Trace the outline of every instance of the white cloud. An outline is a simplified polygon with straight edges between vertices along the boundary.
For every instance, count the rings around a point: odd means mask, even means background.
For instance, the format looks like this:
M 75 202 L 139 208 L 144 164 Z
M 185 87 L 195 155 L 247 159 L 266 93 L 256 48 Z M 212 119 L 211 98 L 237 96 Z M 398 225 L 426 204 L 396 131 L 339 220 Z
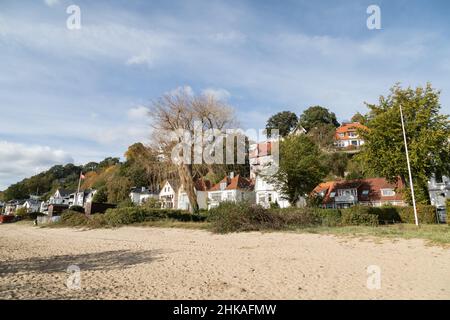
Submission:
M 202 94 L 212 96 L 219 100 L 225 101 L 230 98 L 231 95 L 230 92 L 225 89 L 221 88 L 207 88 L 202 91 Z
M 39 145 L 28 145 L 4 141 L 0 141 L 0 189 L 4 189 L 10 184 L 19 181 L 24 178 L 35 174 L 47 169 L 56 164 L 60 164 L 73 163 L 73 158 L 66 152 L 62 150 Z
M 45 0 L 45 4 L 50 7 L 52 7 L 58 5 L 60 2 L 60 0 Z
M 174 95 L 177 94 L 182 94 L 182 93 L 186 94 L 190 96 L 192 96 L 194 95 L 194 91 L 191 86 L 187 85 L 183 86 L 180 86 L 168 92 L 168 94 Z
M 127 113 L 129 119 L 134 120 L 145 120 L 147 117 L 148 119 L 148 114 L 150 111 L 148 107 L 142 106 L 137 106 L 137 107 L 129 109 Z

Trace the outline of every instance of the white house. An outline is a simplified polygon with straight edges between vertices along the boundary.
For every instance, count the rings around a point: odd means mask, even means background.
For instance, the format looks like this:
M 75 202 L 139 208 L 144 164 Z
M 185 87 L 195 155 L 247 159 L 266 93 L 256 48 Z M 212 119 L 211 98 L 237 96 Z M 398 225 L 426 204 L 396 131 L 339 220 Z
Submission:
M 194 184 L 197 200 L 198 206 L 199 204 L 199 209 L 208 209 L 208 191 L 211 187 L 211 181 L 201 178 L 196 180 Z M 184 185 L 181 185 L 178 191 L 178 203 L 177 208 L 183 210 L 191 210 L 191 205 L 188 196 L 184 189 Z
M 161 203 L 161 208 L 178 208 L 178 193 L 179 187 L 178 183 L 174 180 L 166 180 L 163 184 L 159 194 L 159 199 Z
M 58 189 L 57 189 L 55 193 L 51 196 L 49 200 L 49 204 L 66 205 L 70 205 L 71 201 L 70 197 L 73 192 L 65 189 L 60 188 Z
M 278 141 L 272 141 L 267 141 L 254 144 L 250 146 L 249 160 L 250 164 L 250 175 L 252 179 L 255 179 L 255 185 L 256 203 L 266 208 L 270 207 L 270 203 L 277 203 L 282 209 L 290 206 L 289 202 L 283 198 L 281 192 L 278 190 L 264 178 L 268 172 L 266 170 L 268 165 L 273 163 L 274 159 L 272 153 L 273 149 Z M 291 134 L 299 135 L 305 133 L 305 129 L 298 127 Z
M 132 188 L 130 193 L 129 195 L 133 203 L 137 205 L 141 205 L 147 201 L 151 198 L 155 199 L 159 199 L 159 194 L 157 193 L 153 193 L 145 187 L 140 187 L 142 188 Z
M 223 179 L 218 183 L 211 187 L 208 191 L 208 210 L 212 208 L 216 207 L 222 202 L 233 202 L 248 201 L 254 204 L 255 200 L 255 197 L 253 181 L 251 179 L 242 177 L 239 175 L 235 176 L 233 173 Z
M 283 198 L 279 191 L 271 184 L 264 179 L 261 175 L 256 175 L 255 188 L 256 200 L 256 204 L 263 206 L 265 208 L 269 208 L 271 204 L 278 204 L 280 208 L 285 208 L 290 207 L 289 201 Z
M 37 212 L 41 211 L 40 210 L 41 205 L 41 201 L 39 201 L 35 199 L 27 199 L 22 206 L 24 208 L 26 208 L 28 213 Z
M 86 203 L 88 203 L 92 202 L 97 190 L 88 189 L 79 192 L 75 192 L 69 195 L 69 205 L 72 206 L 79 206 L 84 207 Z

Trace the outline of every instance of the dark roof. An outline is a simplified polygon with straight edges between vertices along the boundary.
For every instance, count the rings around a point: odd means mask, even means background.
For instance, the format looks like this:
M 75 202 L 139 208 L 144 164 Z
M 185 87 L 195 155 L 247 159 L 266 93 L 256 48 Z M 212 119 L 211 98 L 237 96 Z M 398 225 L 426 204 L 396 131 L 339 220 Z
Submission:
M 73 193 L 76 192 L 76 191 L 68 189 L 60 188 L 58 188 L 57 191 L 59 191 L 60 195 L 64 197 L 64 196 L 68 196 Z

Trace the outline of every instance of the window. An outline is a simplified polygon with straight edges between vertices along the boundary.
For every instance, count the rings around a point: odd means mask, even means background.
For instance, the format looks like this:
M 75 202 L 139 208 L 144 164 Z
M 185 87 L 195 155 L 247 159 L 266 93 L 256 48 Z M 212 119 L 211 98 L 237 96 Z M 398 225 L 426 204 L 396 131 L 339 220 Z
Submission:
M 227 200 L 229 201 L 233 200 L 233 196 L 232 192 L 227 192 Z
M 351 143 L 353 146 L 358 146 L 358 141 L 356 140 L 352 140 Z
M 362 193 L 362 195 L 367 196 L 369 195 L 369 190 L 363 190 Z
M 220 202 L 221 198 L 221 194 L 219 193 L 212 193 L 211 195 L 211 199 L 215 201 Z
M 339 135 L 338 133 L 339 137 L 343 138 L 345 135 L 344 133 L 339 133 Z
M 227 183 L 226 182 L 222 182 L 221 184 L 220 182 L 220 188 L 221 190 L 225 190 L 227 185 Z
M 358 136 L 356 132 L 349 132 L 349 137 L 357 137 Z
M 272 195 L 270 192 L 268 195 L 268 202 L 272 202 Z
M 395 191 L 392 189 L 381 189 L 381 192 L 382 196 L 386 197 L 387 196 L 393 196 L 395 195 Z
M 353 195 L 356 196 L 357 194 L 357 193 L 356 189 L 339 189 L 338 192 L 338 196 L 349 196 Z
M 330 198 L 334 198 L 336 194 L 335 192 L 331 192 L 330 194 Z

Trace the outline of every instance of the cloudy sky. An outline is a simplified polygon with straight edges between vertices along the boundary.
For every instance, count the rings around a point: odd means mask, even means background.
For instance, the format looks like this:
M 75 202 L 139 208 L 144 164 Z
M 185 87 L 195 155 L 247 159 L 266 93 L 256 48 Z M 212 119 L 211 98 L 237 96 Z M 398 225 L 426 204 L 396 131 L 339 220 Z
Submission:
M 98 161 L 107 156 L 122 156 L 128 144 L 149 139 L 149 129 L 146 111 L 151 101 L 166 92 L 182 87 L 197 93 L 208 92 L 227 100 L 235 108 L 242 127 L 261 129 L 270 115 L 283 110 L 292 110 L 299 114 L 309 106 L 319 104 L 331 108 L 341 120 L 348 119 L 357 111 L 365 112 L 364 101 L 374 102 L 396 82 L 406 85 L 422 85 L 429 81 L 442 92 L 441 101 L 445 113 L 450 113 L 450 3 L 446 1 L 377 0 L 363 1 L 336 0 L 309 1 L 295 0 L 273 1 L 212 1 L 182 0 L 159 1 L 129 0 L 125 1 L 43 0 L 26 1 L 0 0 L 0 190 L 15 182 L 57 163 Z M 369 30 L 366 26 L 367 8 L 372 3 L 381 7 L 382 30 Z M 81 30 L 69 30 L 66 25 L 68 5 L 77 4 L 81 10 Z

